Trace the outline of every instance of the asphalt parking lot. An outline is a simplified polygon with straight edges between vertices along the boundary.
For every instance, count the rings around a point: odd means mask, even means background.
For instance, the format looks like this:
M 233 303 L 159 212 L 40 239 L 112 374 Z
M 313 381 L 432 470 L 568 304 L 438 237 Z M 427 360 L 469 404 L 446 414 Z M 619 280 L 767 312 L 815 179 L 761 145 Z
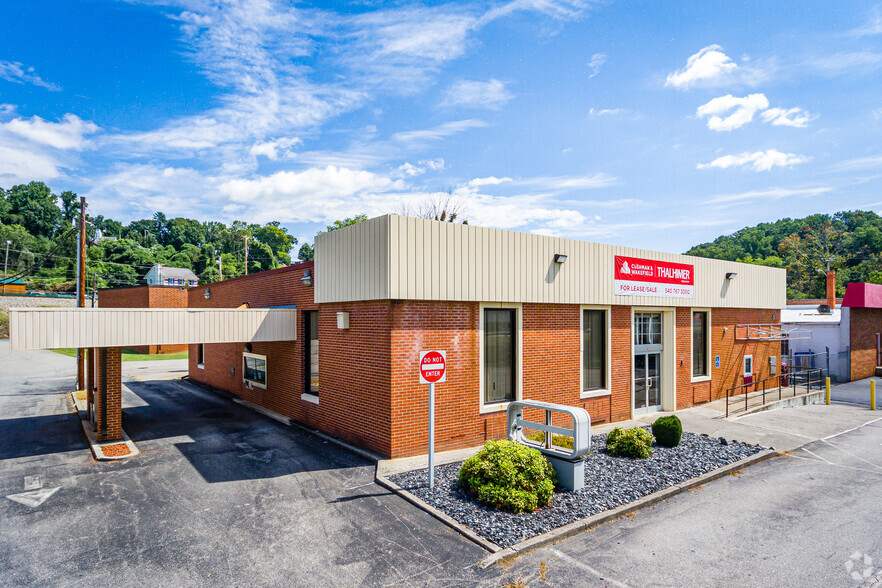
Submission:
M 9 353 L 7 341 L 0 341 L 0 493 L 0 586 L 531 586 L 856 586 L 882 578 L 882 516 L 882 424 L 872 412 L 850 415 L 858 425 L 732 475 L 485 571 L 475 566 L 487 553 L 447 527 L 373 482 L 373 463 L 299 429 L 285 426 L 221 397 L 175 380 L 187 370 L 183 362 L 141 362 L 125 364 L 124 426 L 143 453 L 125 462 L 99 463 L 92 459 L 66 393 L 73 388 L 73 359 L 49 352 Z M 816 427 L 820 406 L 746 416 L 738 421 L 792 438 L 800 421 Z M 840 406 L 836 414 L 867 409 Z
M 495 584 L 500 570 L 480 571 L 474 567 L 486 552 L 416 508 L 373 483 L 373 463 L 310 434 L 276 422 L 232 402 L 182 382 L 154 379 L 168 361 L 124 366 L 124 370 L 140 379 L 126 378 L 124 427 L 143 453 L 135 459 L 113 463 L 93 461 L 64 392 L 73 389 L 72 359 L 49 352 L 10 353 L 6 341 L 0 343 L 0 496 L 14 496 L 30 492 L 35 506 L 0 498 L 0 585 L 178 586 L 217 585 L 378 586 Z

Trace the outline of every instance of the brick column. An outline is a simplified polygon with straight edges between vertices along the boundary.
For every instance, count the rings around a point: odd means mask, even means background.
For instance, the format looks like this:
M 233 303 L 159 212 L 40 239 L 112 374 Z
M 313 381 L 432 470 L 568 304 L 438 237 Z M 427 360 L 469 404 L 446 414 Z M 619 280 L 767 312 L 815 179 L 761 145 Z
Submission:
M 118 440 L 122 439 L 121 414 L 121 348 L 99 348 L 96 373 L 97 377 L 97 390 L 95 396 L 95 407 L 97 428 L 96 433 L 99 441 L 107 441 Z

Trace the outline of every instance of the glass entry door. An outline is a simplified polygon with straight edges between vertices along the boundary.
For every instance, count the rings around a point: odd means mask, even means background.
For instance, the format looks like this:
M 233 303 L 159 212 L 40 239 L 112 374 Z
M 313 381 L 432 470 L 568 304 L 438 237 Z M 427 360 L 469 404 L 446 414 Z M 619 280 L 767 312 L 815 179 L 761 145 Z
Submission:
M 637 353 L 634 357 L 634 415 L 652 412 L 661 410 L 661 353 Z

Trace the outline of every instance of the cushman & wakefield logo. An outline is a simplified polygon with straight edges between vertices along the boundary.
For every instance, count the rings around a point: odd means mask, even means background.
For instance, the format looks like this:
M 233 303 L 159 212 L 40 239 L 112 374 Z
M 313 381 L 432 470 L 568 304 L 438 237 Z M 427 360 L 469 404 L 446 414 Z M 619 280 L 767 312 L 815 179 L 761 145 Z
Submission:
M 615 295 L 627 295 L 694 298 L 694 265 L 630 257 L 615 256 Z

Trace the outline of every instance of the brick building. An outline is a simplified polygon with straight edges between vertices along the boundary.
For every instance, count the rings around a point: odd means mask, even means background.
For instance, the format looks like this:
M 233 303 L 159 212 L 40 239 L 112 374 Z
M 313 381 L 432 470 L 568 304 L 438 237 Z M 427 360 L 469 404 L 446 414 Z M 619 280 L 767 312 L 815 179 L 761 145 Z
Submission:
M 882 285 L 866 283 L 852 283 L 847 285 L 846 293 L 841 306 L 849 310 L 849 330 L 851 378 L 855 380 L 874 376 L 882 366 Z
M 186 287 L 180 286 L 136 286 L 120 288 L 100 290 L 98 294 L 98 303 L 101 308 L 187 308 L 188 302 Z M 188 346 L 179 344 L 164 345 L 152 344 L 143 346 L 133 346 L 131 350 L 139 353 L 156 354 L 163 354 L 184 352 L 188 350 Z
M 680 409 L 724 396 L 728 388 L 777 373 L 781 347 L 775 336 L 785 302 L 785 271 L 779 269 L 389 215 L 318 236 L 314 261 L 189 289 L 189 308 L 231 308 L 296 307 L 297 338 L 289 342 L 191 344 L 189 374 L 193 381 L 228 391 L 251 402 L 385 456 L 398 457 L 425 453 L 427 445 L 428 387 L 418 382 L 419 351 L 433 349 L 446 350 L 448 380 L 436 387 L 436 448 L 442 450 L 474 446 L 505 435 L 505 408 L 511 399 L 543 400 L 587 408 L 594 423 L 618 421 L 655 411 Z

